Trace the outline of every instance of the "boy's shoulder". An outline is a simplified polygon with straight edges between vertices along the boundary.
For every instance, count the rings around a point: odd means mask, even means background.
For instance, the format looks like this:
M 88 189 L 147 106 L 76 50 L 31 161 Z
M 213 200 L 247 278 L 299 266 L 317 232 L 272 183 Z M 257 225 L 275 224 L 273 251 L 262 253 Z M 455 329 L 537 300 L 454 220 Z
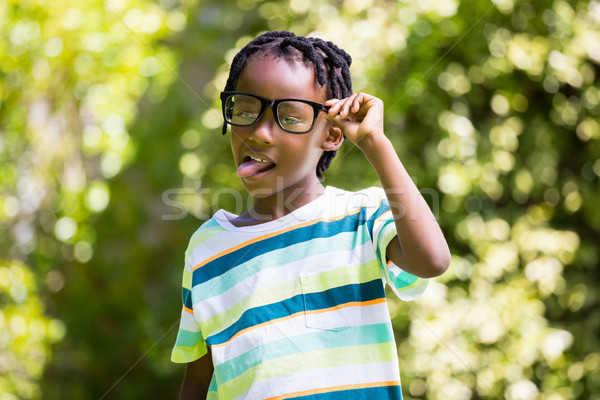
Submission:
M 349 190 L 335 187 L 331 186 L 328 186 L 327 189 L 329 192 L 336 193 L 348 196 L 362 196 L 366 195 L 376 197 L 386 196 L 385 195 L 384 189 L 380 187 L 374 186 L 356 190 Z
M 385 192 L 383 188 L 374 186 L 354 191 L 330 187 L 328 187 L 328 191 L 334 201 L 338 204 L 343 203 L 354 207 L 369 206 L 367 207 L 378 206 L 384 201 L 387 201 Z
M 207 221 L 202 223 L 198 229 L 193 233 L 189 241 L 187 249 L 185 253 L 186 260 L 191 251 L 199 245 L 215 236 L 223 232 L 224 230 L 218 222 L 216 216 L 220 211 Z

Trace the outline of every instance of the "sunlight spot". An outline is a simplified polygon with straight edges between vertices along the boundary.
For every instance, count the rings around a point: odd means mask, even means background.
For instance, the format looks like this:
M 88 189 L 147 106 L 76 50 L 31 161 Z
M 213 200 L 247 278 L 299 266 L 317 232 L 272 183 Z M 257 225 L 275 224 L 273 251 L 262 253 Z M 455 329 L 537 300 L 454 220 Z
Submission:
M 510 107 L 509 103 L 506 97 L 500 94 L 495 94 L 492 98 L 491 103 L 491 107 L 494 112 L 498 115 L 500 116 L 504 116 L 508 114 Z
M 538 389 L 534 383 L 528 380 L 523 379 L 516 382 L 512 384 L 506 389 L 505 394 L 507 400 L 534 400 L 538 395 Z
M 67 216 L 61 218 L 56 222 L 54 230 L 56 238 L 64 242 L 68 241 L 70 239 L 74 236 L 77 231 L 77 222 L 72 218 Z
M 104 154 L 101 160 L 100 165 L 103 176 L 107 178 L 111 178 L 118 174 L 122 167 L 122 163 L 123 163 L 122 159 L 120 155 L 113 152 L 108 152 Z
M 186 175 L 201 175 L 204 170 L 203 165 L 200 159 L 196 153 L 188 152 L 183 155 L 180 159 L 179 164 L 179 168 L 182 173 Z
M 86 241 L 80 241 L 75 244 L 74 249 L 74 255 L 77 260 L 82 263 L 86 263 L 92 258 L 93 254 L 93 249 L 90 243 Z
M 166 22 L 166 24 L 172 31 L 179 32 L 184 30 L 187 24 L 187 16 L 181 11 L 176 10 L 169 13 Z
M 55 57 L 61 54 L 61 53 L 63 49 L 63 43 L 62 39 L 58 37 L 54 37 L 47 41 L 45 46 L 44 48 L 46 56 L 51 57 Z
M 88 208 L 92 211 L 96 212 L 100 212 L 104 210 L 108 206 L 110 199 L 110 194 L 108 186 L 102 182 L 96 181 L 91 184 L 86 194 L 85 198 L 85 202 Z

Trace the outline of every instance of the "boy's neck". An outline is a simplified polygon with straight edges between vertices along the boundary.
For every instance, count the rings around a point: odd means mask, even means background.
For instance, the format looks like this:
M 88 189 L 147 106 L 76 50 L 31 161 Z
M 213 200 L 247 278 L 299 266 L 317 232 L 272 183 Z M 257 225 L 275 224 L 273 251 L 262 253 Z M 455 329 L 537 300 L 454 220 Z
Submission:
M 325 190 L 324 186 L 319 182 L 312 189 L 302 188 L 287 188 L 271 196 L 257 198 L 252 208 L 243 214 L 230 221 L 233 225 L 239 227 L 257 225 L 281 218 L 289 214 L 295 210 L 313 201 L 322 195 Z

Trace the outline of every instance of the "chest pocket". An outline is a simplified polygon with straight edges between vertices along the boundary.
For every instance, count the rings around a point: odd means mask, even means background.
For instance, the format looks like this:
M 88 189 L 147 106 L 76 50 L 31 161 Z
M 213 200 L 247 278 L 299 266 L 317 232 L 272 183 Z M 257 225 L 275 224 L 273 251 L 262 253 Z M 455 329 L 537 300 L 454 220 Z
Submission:
M 299 275 L 304 306 L 306 325 L 309 328 L 325 330 L 340 331 L 360 324 L 362 319 L 363 305 L 367 302 L 385 295 L 378 270 L 364 265 L 352 265 L 330 271 L 309 275 Z

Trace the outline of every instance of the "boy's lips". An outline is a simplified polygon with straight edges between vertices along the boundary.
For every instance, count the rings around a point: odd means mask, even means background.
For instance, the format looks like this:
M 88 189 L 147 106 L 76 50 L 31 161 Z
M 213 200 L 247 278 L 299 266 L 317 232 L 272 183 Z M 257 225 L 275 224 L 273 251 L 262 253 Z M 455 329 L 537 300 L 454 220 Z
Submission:
M 259 173 L 268 171 L 276 166 L 276 164 L 270 160 L 261 155 L 248 155 L 243 158 L 243 162 L 239 166 L 236 172 L 236 176 L 243 178 L 253 176 Z

